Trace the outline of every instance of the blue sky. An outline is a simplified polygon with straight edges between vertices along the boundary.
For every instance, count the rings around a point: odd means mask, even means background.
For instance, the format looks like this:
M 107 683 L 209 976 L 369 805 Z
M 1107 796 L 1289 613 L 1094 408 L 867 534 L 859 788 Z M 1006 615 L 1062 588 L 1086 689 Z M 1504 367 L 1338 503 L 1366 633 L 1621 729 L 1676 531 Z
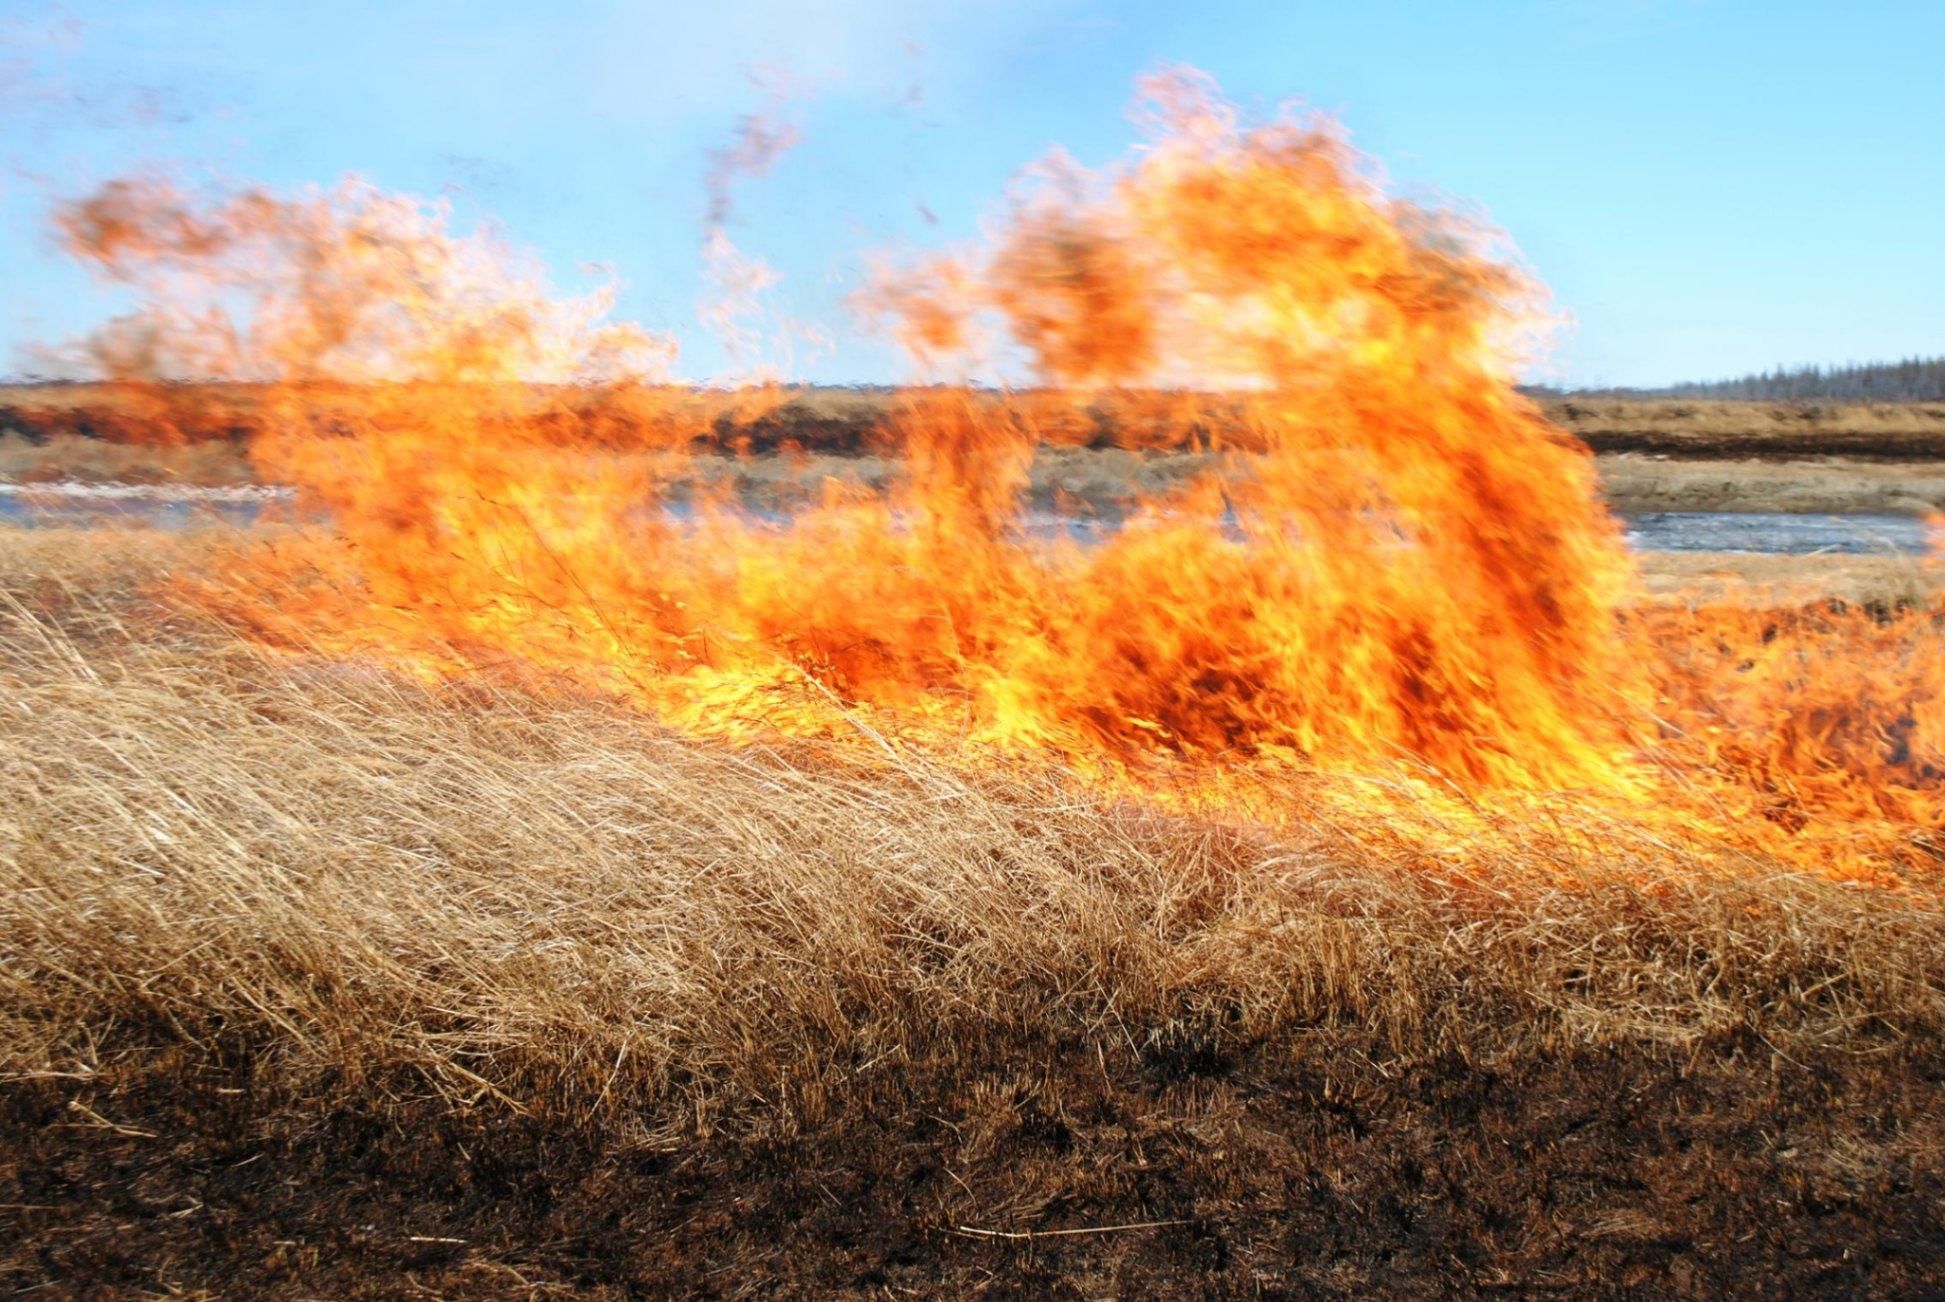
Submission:
M 138 0 L 56 6 L 0 1 L 0 250 L 9 299 L 0 323 L 0 369 L 16 369 L 21 345 L 74 333 L 114 307 L 53 249 L 44 231 L 48 201 L 130 168 L 164 165 L 187 177 L 325 184 L 353 171 L 388 189 L 450 197 L 465 224 L 487 216 L 547 260 L 564 286 L 584 285 L 589 265 L 610 265 L 624 283 L 620 314 L 683 337 L 687 373 L 710 374 L 723 358 L 695 321 L 706 160 L 779 83 L 803 142 L 738 191 L 732 237 L 781 271 L 780 306 L 837 331 L 838 347 L 800 370 L 819 381 L 897 379 L 890 349 L 852 335 L 841 303 L 872 249 L 920 248 L 971 236 L 994 210 L 1012 171 L 1059 143 L 1089 163 L 1115 158 L 1132 138 L 1123 114 L 1135 76 L 1172 61 L 1201 66 L 1246 105 L 1298 99 L 1337 115 L 1400 191 L 1466 204 L 1507 230 L 1571 320 L 1541 378 L 1567 383 L 1657 383 L 1797 363 L 1945 353 L 1945 3 L 1509 0 L 1496 3 L 1243 2 L 723 0 L 669 4 L 627 0 L 337 0 L 336 4 Z

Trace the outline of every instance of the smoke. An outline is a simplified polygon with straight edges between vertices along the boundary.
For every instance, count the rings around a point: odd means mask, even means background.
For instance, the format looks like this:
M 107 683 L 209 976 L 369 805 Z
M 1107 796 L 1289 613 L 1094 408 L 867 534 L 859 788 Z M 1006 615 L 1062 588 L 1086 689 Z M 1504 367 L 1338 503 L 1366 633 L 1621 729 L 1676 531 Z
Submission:
M 773 308 L 770 298 L 783 276 L 763 258 L 742 251 L 727 231 L 740 185 L 766 176 L 777 162 L 805 138 L 801 125 L 789 115 L 790 106 L 805 99 L 807 92 L 782 70 L 771 68 L 749 69 L 749 81 L 765 93 L 761 108 L 741 115 L 728 144 L 710 151 L 703 179 L 707 203 L 701 259 L 705 291 L 696 308 L 699 321 L 722 346 L 730 362 L 730 373 L 721 379 L 732 383 L 773 382 L 790 373 L 799 343 L 818 351 L 830 346 L 827 335 Z
M 713 231 L 725 225 L 733 212 L 735 188 L 740 181 L 764 176 L 778 159 L 802 141 L 802 132 L 795 123 L 775 119 L 765 112 L 745 114 L 740 120 L 731 145 L 710 152 L 710 165 L 705 175 L 705 187 L 708 198 L 707 225 Z

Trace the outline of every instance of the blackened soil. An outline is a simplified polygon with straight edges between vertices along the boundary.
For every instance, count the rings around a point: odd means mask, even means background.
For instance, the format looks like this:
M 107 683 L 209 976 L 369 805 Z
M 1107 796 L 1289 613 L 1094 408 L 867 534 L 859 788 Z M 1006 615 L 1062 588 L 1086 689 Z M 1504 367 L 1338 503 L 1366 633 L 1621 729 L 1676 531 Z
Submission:
M 815 1106 L 750 1111 L 735 1126 L 660 1144 L 626 1139 L 611 1121 L 413 1102 L 409 1082 L 317 1083 L 300 1096 L 272 1094 L 245 1067 L 154 1057 L 143 1081 L 16 1080 L 0 1094 L 0 1288 L 85 1294 L 198 1289 L 218 1294 L 506 1296 L 558 1285 L 610 1294 L 955 1295 L 979 1289 L 1005 1296 L 1427 1294 L 1509 1287 L 1543 1294 L 1936 1296 L 1945 1285 L 1945 1077 L 1937 1045 L 1895 1041 L 1872 1053 L 1782 1054 L 1752 1035 L 1693 1049 L 1586 1050 L 1499 1062 L 1390 1061 L 1347 1042 L 1223 1051 L 1190 1044 L 1123 1058 L 1077 1047 L 982 1063 L 908 1063 L 858 1076 Z

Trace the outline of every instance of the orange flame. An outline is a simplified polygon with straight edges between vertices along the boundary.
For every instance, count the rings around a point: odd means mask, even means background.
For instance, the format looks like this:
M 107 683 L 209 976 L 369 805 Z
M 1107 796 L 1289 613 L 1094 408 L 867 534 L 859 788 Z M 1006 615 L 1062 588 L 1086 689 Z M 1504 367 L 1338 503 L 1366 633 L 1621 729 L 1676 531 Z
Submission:
M 1469 223 L 1387 197 L 1329 122 L 1244 122 L 1198 75 L 1176 72 L 1143 84 L 1144 143 L 1119 167 L 1093 174 L 1058 156 L 1035 171 L 990 246 L 879 273 L 865 296 L 931 372 L 956 377 L 1017 350 L 1046 387 L 1008 395 L 960 386 L 909 392 L 878 432 L 900 455 L 901 477 L 883 494 L 830 484 L 820 502 L 780 522 L 707 498 L 685 516 L 666 508 L 668 485 L 722 432 L 702 394 L 661 382 L 673 346 L 605 319 L 606 295 L 561 300 L 503 247 L 446 231 L 446 213 L 349 183 L 328 194 L 243 196 L 202 207 L 163 187 L 119 182 L 60 214 L 69 248 L 142 295 L 141 311 L 94 341 L 98 362 L 114 376 L 181 374 L 264 383 L 253 455 L 329 515 L 330 533 L 257 540 L 198 595 L 266 639 L 388 659 L 440 678 L 494 667 L 627 697 L 675 725 L 711 736 L 849 735 L 847 719 L 923 741 L 971 738 L 990 752 L 1050 756 L 1096 780 L 1173 799 L 1237 802 L 1278 775 L 1411 770 L 1470 795 L 1569 788 L 1833 872 L 1879 873 L 1924 862 L 1945 809 L 1945 667 L 1935 614 L 1628 612 L 1631 571 L 1617 527 L 1597 500 L 1591 457 L 1511 387 L 1516 345 L 1538 317 L 1539 291 Z M 1037 446 L 1092 437 L 1104 426 L 1127 447 L 1215 441 L 1234 450 L 1222 472 L 1132 503 L 1122 527 L 1090 546 L 1035 528 L 1024 491 Z

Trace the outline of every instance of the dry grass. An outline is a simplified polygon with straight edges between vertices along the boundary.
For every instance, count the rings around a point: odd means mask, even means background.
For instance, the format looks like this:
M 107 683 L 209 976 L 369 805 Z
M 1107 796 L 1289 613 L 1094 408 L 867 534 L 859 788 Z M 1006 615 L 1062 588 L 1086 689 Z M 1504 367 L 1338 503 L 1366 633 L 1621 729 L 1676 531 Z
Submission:
M 98 591 L 106 575 L 138 592 L 138 576 L 111 543 L 71 560 L 52 532 L 7 537 L 0 650 L 8 708 L 0 758 L 17 797 L 0 828 L 8 953 L 1 1043 L 13 1070 L 68 1070 L 103 1026 L 159 1015 L 175 1026 L 259 1024 L 294 1063 L 410 1062 L 462 1095 L 484 1087 L 530 1101 L 552 1091 L 656 1101 L 673 1125 L 755 1098 L 928 1037 L 999 1033 L 1152 1035 L 1185 1019 L 1252 1040 L 1296 1024 L 1376 1026 L 1402 1052 L 1523 1050 L 1572 1038 L 1689 1037 L 1740 1024 L 1786 1040 L 1835 1034 L 1865 1016 L 1915 1032 L 1938 1022 L 1942 934 L 1931 906 L 1782 875 L 1726 877 L 1653 860 L 1652 843 L 1611 840 L 1601 858 L 1502 857 L 1489 887 L 1427 873 L 1414 843 L 1318 830 L 1299 835 L 1187 820 L 1097 799 L 1035 772 L 974 776 L 950 760 L 728 750 L 671 736 L 612 706 L 481 687 L 441 695 L 369 667 L 276 660 L 194 625 L 159 634 L 149 614 Z
M 0 481 L 15 483 L 46 483 L 50 482 L 167 484 L 197 486 L 228 486 L 255 482 L 255 472 L 241 446 L 227 441 L 164 447 L 119 443 L 73 434 L 56 434 L 38 442 L 0 429 Z
M 1861 605 L 1888 607 L 1924 604 L 1937 596 L 1945 571 L 1927 557 L 1882 555 L 1663 552 L 1638 555 L 1642 597 L 1651 601 L 1709 605 L 1718 603 L 1761 608 L 1799 605 L 1830 599 Z
M 1945 403 L 1780 402 L 1714 400 L 1565 398 L 1544 402 L 1549 419 L 1582 436 L 1644 432 L 1695 444 L 1730 445 L 1737 441 L 1863 439 L 1872 436 L 1937 442 L 1945 433 Z
M 1596 855 L 1518 854 L 1534 833 L 1514 828 L 1489 873 L 1439 869 L 1420 843 L 1314 825 L 1281 832 L 1172 817 L 1087 796 L 1059 777 L 1023 771 L 972 776 L 950 760 L 729 750 L 681 739 L 602 703 L 482 686 L 437 694 L 368 667 L 267 658 L 209 628 L 171 618 L 142 596 L 145 571 L 194 559 L 196 538 L 0 534 L 0 768 L 11 798 L 0 812 L 0 1069 L 72 1143 L 146 1144 L 141 1100 L 233 1078 L 272 1131 L 382 1100 L 400 1116 L 498 1116 L 602 1150 L 709 1155 L 736 1134 L 768 1145 L 945 1107 L 959 1136 L 938 1151 L 965 1173 L 1015 1160 L 978 1118 L 999 1107 L 1013 1136 L 1037 1106 L 1066 1115 L 1101 1087 L 1093 1066 L 1046 1068 L 1031 1108 L 994 1064 L 1097 1063 L 1100 1081 L 1143 1072 L 1232 1073 L 1246 1060 L 1375 1087 L 1430 1069 L 1510 1079 L 1596 1054 L 1658 1062 L 1728 1061 L 1755 1080 L 1787 1063 L 1936 1061 L 1945 1018 L 1945 927 L 1936 898 L 1879 894 L 1792 875 L 1703 873 L 1623 834 Z M 958 1217 L 1025 1229 L 1071 1223 L 1072 1195 L 995 1193 L 1010 1176 L 992 1169 L 918 1220 Z M 1852 1185 L 1938 1159 L 1936 1115 L 1878 1142 Z M 1648 1199 L 1586 1228 L 1581 1246 L 1635 1235 Z M 1169 1200 L 1147 1194 L 1101 1213 L 1139 1221 Z M 1169 1115 L 1223 1131 L 1200 1094 Z M 1843 1125 L 1812 1145 L 1865 1143 Z
M 1922 516 L 1945 509 L 1945 462 L 1874 461 L 1840 458 L 1756 460 L 1696 459 L 1619 453 L 1596 458 L 1603 496 L 1614 510 L 1629 513 L 1672 511 L 1760 511 L 1811 514 L 1880 514 Z

